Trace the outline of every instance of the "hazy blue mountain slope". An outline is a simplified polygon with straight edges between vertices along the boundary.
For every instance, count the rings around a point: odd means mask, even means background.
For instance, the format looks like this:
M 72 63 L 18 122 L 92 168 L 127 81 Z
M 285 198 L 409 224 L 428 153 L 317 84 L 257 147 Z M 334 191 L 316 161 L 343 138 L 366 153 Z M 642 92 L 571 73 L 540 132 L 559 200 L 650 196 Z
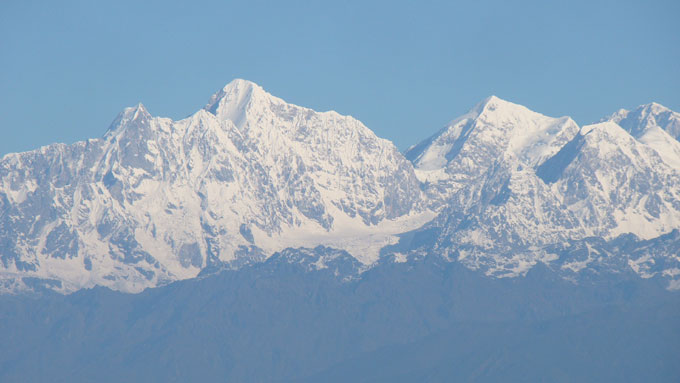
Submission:
M 605 381 L 634 382 L 650 381 L 661 382 L 672 382 L 680 379 L 680 370 L 677 366 L 680 349 L 680 308 L 676 301 L 665 304 L 642 306 L 608 306 L 577 315 L 529 323 L 517 321 L 491 323 L 487 322 L 463 322 L 450 329 L 433 334 L 411 343 L 387 346 L 368 353 L 363 353 L 300 381 L 311 382 L 444 382 L 448 381 L 505 382 L 601 382 Z
M 513 369 L 519 357 L 551 350 L 566 350 L 576 369 L 586 369 L 598 364 L 604 370 L 600 376 L 617 376 L 619 367 L 625 374 L 659 369 L 661 375 L 646 375 L 663 381 L 678 374 L 672 340 L 678 338 L 678 296 L 665 290 L 660 280 L 642 280 L 632 273 L 577 286 L 545 268 L 535 267 L 524 278 L 491 279 L 457 264 L 431 258 L 399 263 L 387 259 L 355 279 L 358 263 L 348 254 L 320 247 L 316 252 L 324 254 L 326 268 L 310 268 L 310 263 L 299 262 L 309 249 L 278 254 L 263 263 L 177 283 L 131 295 L 98 288 L 64 296 L 51 293 L 38 297 L 0 296 L 0 342 L 5 346 L 0 351 L 0 380 L 4 382 L 58 381 L 288 381 L 326 373 L 330 377 L 353 360 L 375 361 L 375 367 L 384 366 L 380 355 L 387 354 L 404 363 L 392 373 L 415 378 L 426 372 L 436 377 L 474 372 L 485 378 Z M 650 360 L 643 356 L 623 366 L 604 365 L 607 361 L 625 360 L 631 356 L 628 349 L 604 347 L 612 338 L 621 336 L 625 346 L 639 337 L 644 350 L 657 346 L 653 354 L 663 360 Z M 626 313 L 620 324 L 611 321 L 611 333 L 589 339 L 588 334 L 597 332 L 619 312 Z M 406 365 L 410 350 L 427 349 L 434 360 L 424 363 L 422 355 Z M 537 361 L 536 377 L 550 372 L 551 353 Z M 559 343 L 575 334 L 583 335 L 570 346 Z M 584 350 L 591 358 L 578 358 L 574 350 Z M 495 343 L 501 349 L 485 357 Z M 445 347 L 438 342 L 442 339 L 453 341 Z

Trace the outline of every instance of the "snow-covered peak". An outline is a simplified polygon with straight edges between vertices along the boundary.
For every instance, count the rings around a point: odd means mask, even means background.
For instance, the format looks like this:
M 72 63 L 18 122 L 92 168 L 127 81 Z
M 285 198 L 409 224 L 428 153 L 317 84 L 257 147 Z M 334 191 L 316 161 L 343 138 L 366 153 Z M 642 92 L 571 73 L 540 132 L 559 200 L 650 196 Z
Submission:
M 609 121 L 613 121 L 617 123 L 626 118 L 630 112 L 631 111 L 622 108 L 617 111 L 611 115 L 607 117 L 600 120 L 599 122 Z
M 125 108 L 117 117 L 122 121 L 139 121 L 151 118 L 151 115 L 144 105 L 141 102 L 136 105 Z
M 659 128 L 665 131 L 677 140 L 680 140 L 680 113 L 677 113 L 658 103 L 653 102 L 648 104 L 642 105 L 631 111 L 622 109 L 611 115 L 601 121 L 612 121 L 618 124 L 636 138 L 641 139 L 648 131 Z
M 597 156 L 602 157 L 598 160 L 603 162 L 602 158 L 610 158 L 613 156 L 625 155 L 630 163 L 648 160 L 649 155 L 653 155 L 647 146 L 643 145 L 624 129 L 613 121 L 612 120 L 585 126 L 581 128 L 580 134 L 584 139 L 585 147 L 589 148 L 593 153 L 598 152 Z
M 451 121 L 448 125 L 451 125 L 460 120 L 467 118 L 477 118 L 485 112 L 494 111 L 500 107 L 511 107 L 516 104 L 510 103 L 494 95 L 492 95 L 479 102 L 465 114 Z
M 501 116 L 504 114 L 521 113 L 535 113 L 522 105 L 516 104 L 493 95 L 480 102 L 473 110 L 476 110 L 480 116 L 484 114 L 495 114 Z
M 616 166 L 625 166 L 628 171 L 655 167 L 660 171 L 664 168 L 664 171 L 673 172 L 667 167 L 674 168 L 680 161 L 680 147 L 673 139 L 660 129 L 653 130 L 663 136 L 654 136 L 658 141 L 651 144 L 635 138 L 627 131 L 613 121 L 604 121 L 604 122 L 583 126 L 576 137 L 562 148 L 558 153 L 537 167 L 536 174 L 545 182 L 549 184 L 560 180 L 566 168 L 570 166 L 580 169 L 596 169 L 600 171 L 607 169 L 606 173 L 611 174 L 621 170 Z
M 643 105 L 638 108 L 640 108 L 644 109 L 646 113 L 657 116 L 664 113 L 673 112 L 670 109 L 660 104 L 655 102 L 651 102 L 651 103 Z
M 369 129 L 359 121 L 350 116 L 341 115 L 333 111 L 325 112 L 318 112 L 308 108 L 292 104 L 270 94 L 257 84 L 244 80 L 234 80 L 213 96 L 204 110 L 213 115 L 220 121 L 233 123 L 252 144 L 273 155 L 279 150 L 293 150 L 305 160 L 325 162 L 322 168 L 327 170 L 339 164 L 350 165 L 355 169 L 364 166 L 355 162 L 367 153 L 375 154 L 378 168 L 382 165 L 385 158 L 403 160 L 395 146 L 389 141 L 378 137 Z
M 499 156 L 517 159 L 531 167 L 553 154 L 565 143 L 578 133 L 578 128 L 575 122 L 568 117 L 552 118 L 530 110 L 523 106 L 491 96 L 478 104 L 464 115 L 454 120 L 435 135 L 408 150 L 406 156 L 420 171 L 434 171 L 438 169 L 450 168 L 452 163 L 468 164 L 471 160 L 475 165 L 486 167 Z
M 658 126 L 648 130 L 644 138 L 651 138 L 649 142 L 634 137 L 612 120 L 580 128 L 569 118 L 551 118 L 497 98 L 490 98 L 481 103 L 419 147 L 418 155 L 411 158 L 416 166 L 418 177 L 425 182 L 425 191 L 440 214 L 425 230 L 440 229 L 437 252 L 490 275 L 503 276 L 521 275 L 538 262 L 551 263 L 559 260 L 549 248 L 554 244 L 579 241 L 589 237 L 598 237 L 609 240 L 625 234 L 650 240 L 680 228 L 680 214 L 677 207 L 680 200 L 680 150 L 672 142 L 678 142 Z M 648 108 L 651 114 L 664 111 L 657 104 Z M 632 113 L 621 109 L 616 115 L 624 119 Z M 585 263 L 594 261 L 588 252 Z
M 658 152 L 665 162 L 673 167 L 680 169 L 680 114 L 675 112 L 657 103 L 653 103 L 642 105 L 634 110 L 630 111 L 622 109 L 611 115 L 601 120 L 616 123 L 637 140 L 649 146 Z
M 213 95 L 204 109 L 218 117 L 221 120 L 230 120 L 239 128 L 244 124 L 247 118 L 248 114 L 252 114 L 265 109 L 270 109 L 277 106 L 286 105 L 283 100 L 270 94 L 257 84 L 250 81 L 239 79 L 235 79 L 218 92 Z
M 141 102 L 134 106 L 125 108 L 114 120 L 110 126 L 107 132 L 108 133 L 115 131 L 130 125 L 134 125 L 139 126 L 148 124 L 148 122 L 153 118 L 144 105 Z
M 412 167 L 391 142 L 378 137 L 358 120 L 332 112 L 319 112 L 284 102 L 250 81 L 235 80 L 219 91 L 203 109 L 179 121 L 151 116 L 142 104 L 122 110 L 103 139 L 33 151 L 0 162 L 0 204 L 6 211 L 5 201 L 12 201 L 11 220 L 17 232 L 32 232 L 17 241 L 13 231 L 0 231 L 0 242 L 14 241 L 9 251 L 0 255 L 0 289 L 3 276 L 25 271 L 30 276 L 63 280 L 63 291 L 100 284 L 128 291 L 195 276 L 202 268 L 226 263 L 234 265 L 263 259 L 281 249 L 325 245 L 345 250 L 365 264 L 376 261 L 383 246 L 398 241 L 396 234 L 412 230 L 433 217 L 423 206 L 421 189 Z M 34 200 L 47 201 L 36 210 Z
M 626 132 L 619 125 L 614 122 L 610 121 L 606 121 L 598 123 L 584 126 L 580 129 L 580 134 L 584 136 L 591 134 L 606 134 L 613 137 L 618 137 L 627 136 Z
M 478 103 L 465 114 L 452 120 L 444 129 L 435 135 L 439 135 L 453 127 L 458 125 L 463 121 L 467 121 L 473 119 L 485 118 L 492 119 L 501 119 L 506 118 L 511 115 L 532 114 L 539 115 L 524 106 L 510 102 L 493 95 L 491 95 Z
M 150 114 L 144 105 L 141 102 L 134 106 L 125 108 L 121 114 L 122 118 L 133 121 L 139 121 L 139 120 L 151 118 Z

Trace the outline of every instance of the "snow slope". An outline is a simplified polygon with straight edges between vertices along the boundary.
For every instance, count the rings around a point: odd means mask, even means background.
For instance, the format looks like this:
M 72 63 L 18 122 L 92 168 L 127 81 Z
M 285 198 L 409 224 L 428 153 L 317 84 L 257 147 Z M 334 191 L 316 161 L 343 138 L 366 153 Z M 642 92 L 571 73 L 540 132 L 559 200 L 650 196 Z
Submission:
M 579 128 L 574 121 L 567 117 L 551 118 L 529 110 L 525 107 L 492 96 L 477 105 L 468 113 L 456 119 L 432 137 L 409 149 L 404 155 L 414 163 L 418 177 L 427 184 L 428 195 L 437 208 L 455 193 L 467 185 L 479 182 L 478 177 L 482 176 L 499 161 L 517 166 L 532 167 L 554 154 L 567 142 L 577 134 Z

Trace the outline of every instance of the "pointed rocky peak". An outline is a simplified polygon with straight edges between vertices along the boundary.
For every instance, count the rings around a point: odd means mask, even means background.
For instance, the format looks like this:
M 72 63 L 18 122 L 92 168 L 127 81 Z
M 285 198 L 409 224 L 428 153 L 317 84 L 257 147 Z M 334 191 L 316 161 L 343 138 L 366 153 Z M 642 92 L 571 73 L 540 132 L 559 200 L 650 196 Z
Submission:
M 270 94 L 257 84 L 243 79 L 235 79 L 211 97 L 204 109 L 222 120 L 231 120 L 237 127 L 241 127 L 245 121 L 247 113 L 251 110 L 260 110 L 264 108 L 269 108 L 273 105 L 278 105 L 285 104 L 284 101 Z

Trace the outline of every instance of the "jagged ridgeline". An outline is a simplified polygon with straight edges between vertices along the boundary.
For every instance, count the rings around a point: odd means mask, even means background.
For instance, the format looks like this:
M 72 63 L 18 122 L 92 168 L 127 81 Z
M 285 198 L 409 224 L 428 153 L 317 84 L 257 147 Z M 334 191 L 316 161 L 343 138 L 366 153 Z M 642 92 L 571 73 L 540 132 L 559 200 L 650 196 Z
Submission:
M 142 104 L 123 110 L 102 138 L 69 145 L 56 144 L 26 153 L 6 155 L 0 165 L 2 276 L 5 291 L 19 288 L 32 278 L 45 279 L 64 292 L 97 285 L 133 292 L 176 280 L 194 277 L 204 268 L 218 265 L 237 266 L 253 261 L 260 261 L 281 249 L 322 244 L 348 250 L 366 265 L 378 259 L 380 248 L 396 240 L 395 234 L 416 228 L 433 217 L 424 207 L 420 186 L 411 165 L 390 141 L 379 138 L 356 119 L 331 112 L 320 113 L 282 101 L 251 82 L 236 79 L 214 95 L 206 107 L 180 121 L 151 116 Z
M 580 127 L 568 117 L 551 118 L 495 97 L 488 98 L 430 138 L 401 154 L 391 142 L 378 137 L 355 118 L 289 104 L 248 81 L 235 80 L 211 97 L 206 107 L 180 121 L 153 116 L 141 105 L 123 110 L 102 138 L 67 145 L 54 144 L 33 151 L 6 155 L 0 162 L 0 287 L 4 293 L 47 288 L 66 293 L 98 285 L 132 293 L 223 268 L 236 269 L 300 248 L 298 262 L 314 261 L 312 270 L 324 268 L 332 251 L 317 255 L 313 250 L 319 246 L 348 254 L 357 261 L 349 280 L 384 262 L 414 262 L 428 256 L 459 263 L 488 277 L 521 277 L 540 264 L 564 279 L 576 281 L 625 272 L 644 278 L 660 278 L 669 289 L 680 289 L 680 239 L 680 115 L 655 103 L 631 111 L 621 110 L 597 124 Z

